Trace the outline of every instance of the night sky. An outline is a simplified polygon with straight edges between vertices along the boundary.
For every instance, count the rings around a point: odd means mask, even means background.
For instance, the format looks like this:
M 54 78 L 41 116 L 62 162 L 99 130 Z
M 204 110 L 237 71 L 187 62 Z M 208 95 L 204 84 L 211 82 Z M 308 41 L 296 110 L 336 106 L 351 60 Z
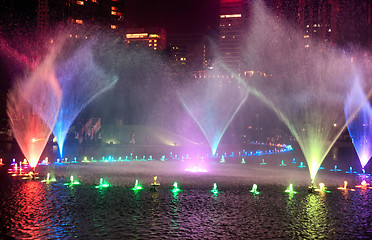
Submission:
M 160 0 L 156 1 L 152 0 L 130 0 L 124 2 L 124 18 L 131 23 L 139 27 L 144 26 L 161 26 L 165 28 L 169 34 L 202 32 L 209 26 L 214 27 L 218 19 L 218 10 L 219 0 Z

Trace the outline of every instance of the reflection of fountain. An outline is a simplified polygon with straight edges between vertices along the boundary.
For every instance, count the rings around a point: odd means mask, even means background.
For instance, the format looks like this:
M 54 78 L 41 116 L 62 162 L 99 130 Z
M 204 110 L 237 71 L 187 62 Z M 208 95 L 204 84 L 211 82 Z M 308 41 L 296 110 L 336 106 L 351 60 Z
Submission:
M 223 73 L 216 70 L 212 70 L 206 79 L 194 79 L 190 86 L 186 86 L 182 88 L 182 92 L 179 92 L 179 97 L 184 107 L 202 131 L 209 144 L 213 155 L 215 155 L 217 148 L 224 133 L 238 111 L 244 102 L 248 95 L 248 94 L 244 87 L 240 86 L 245 83 L 239 82 L 239 79 L 233 76 L 230 76 L 225 79 L 219 78 Z
M 311 180 L 314 180 L 320 166 L 326 155 L 345 127 L 345 122 L 343 110 L 343 98 L 349 91 L 353 77 L 353 69 L 347 56 L 341 51 L 326 47 L 321 43 L 308 41 L 305 46 L 303 34 L 287 26 L 269 14 L 267 10 L 257 1 L 252 10 L 251 27 L 247 35 L 247 51 L 244 55 L 248 65 L 259 67 L 262 72 L 259 74 L 253 73 L 248 80 L 249 91 L 263 101 L 274 110 L 287 126 L 299 144 L 306 159 L 310 174 Z
M 372 108 L 369 102 L 365 100 L 368 99 L 367 98 L 361 86 L 359 81 L 355 81 L 354 85 L 346 99 L 344 108 L 346 119 L 351 118 L 352 120 L 347 126 L 355 149 L 358 155 L 362 168 L 363 169 L 368 162 L 372 155 L 372 144 L 368 141 L 371 141 L 372 135 Z M 359 111 L 356 115 L 353 115 L 353 110 L 356 108 L 361 107 Z

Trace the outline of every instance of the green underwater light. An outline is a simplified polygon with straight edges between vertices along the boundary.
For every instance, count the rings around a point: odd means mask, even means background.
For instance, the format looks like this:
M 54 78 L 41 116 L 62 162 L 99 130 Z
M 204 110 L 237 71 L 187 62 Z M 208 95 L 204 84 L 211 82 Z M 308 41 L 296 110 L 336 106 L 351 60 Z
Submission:
M 298 193 L 297 192 L 293 190 L 293 184 L 288 185 L 290 186 L 284 191 L 287 193 L 294 194 Z
M 183 191 L 178 187 L 178 183 L 176 182 L 173 183 L 173 187 L 172 191 L 173 193 L 177 193 L 181 191 Z
M 48 183 L 52 182 L 56 182 L 56 178 L 55 177 L 51 178 L 50 177 L 50 173 L 47 173 L 47 178 L 41 181 L 42 182 Z
M 258 186 L 256 185 L 258 184 L 253 184 L 252 188 L 250 192 L 254 195 L 257 195 L 261 193 L 257 191 Z
M 65 185 L 79 185 L 80 183 L 78 180 L 74 179 L 73 175 L 71 175 L 70 178 L 70 182 L 66 183 L 63 184 Z
M 104 182 L 103 178 L 100 178 L 100 183 L 97 187 L 96 185 L 95 188 L 105 188 L 110 187 L 110 184 L 105 180 Z
M 134 186 L 132 189 L 134 191 L 138 191 L 143 189 L 142 185 L 141 185 L 138 180 L 137 178 Z
M 213 184 L 213 189 L 210 191 L 215 195 L 217 195 L 219 192 L 218 188 L 216 183 Z

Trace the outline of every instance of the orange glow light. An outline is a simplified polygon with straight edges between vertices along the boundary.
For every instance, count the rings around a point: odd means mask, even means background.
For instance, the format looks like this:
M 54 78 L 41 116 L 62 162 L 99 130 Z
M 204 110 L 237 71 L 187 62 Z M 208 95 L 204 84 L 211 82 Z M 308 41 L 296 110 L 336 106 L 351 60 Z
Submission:
M 111 25 L 111 29 L 117 29 L 117 26 L 115 25 Z
M 77 1 L 77 4 L 80 5 L 84 5 L 84 1 Z
M 83 24 L 83 20 L 78 20 L 78 19 L 74 21 L 78 24 Z
M 240 14 L 228 14 L 226 15 L 220 15 L 220 18 L 239 18 L 243 16 Z
M 126 34 L 126 38 L 144 38 L 148 36 L 148 33 L 136 33 L 132 34 Z
M 122 13 L 120 12 L 115 11 L 111 11 L 111 15 L 122 16 Z
M 149 37 L 152 38 L 159 38 L 161 37 L 157 34 L 149 34 Z

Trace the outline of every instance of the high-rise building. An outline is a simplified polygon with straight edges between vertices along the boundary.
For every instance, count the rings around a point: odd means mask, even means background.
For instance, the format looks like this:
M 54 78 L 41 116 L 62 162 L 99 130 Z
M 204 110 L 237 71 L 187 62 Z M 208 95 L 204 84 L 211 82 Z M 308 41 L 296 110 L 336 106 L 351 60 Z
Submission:
M 46 0 L 38 0 L 37 15 L 37 29 L 40 31 L 45 31 L 49 26 L 59 22 L 64 22 L 68 21 L 71 23 L 79 25 L 88 24 L 100 24 L 112 29 L 120 29 L 123 24 L 123 7 L 122 0 L 52 0 L 54 1 Z
M 48 0 L 38 0 L 37 15 L 37 28 L 38 32 L 42 32 L 47 31 L 47 27 L 48 28 L 50 23 L 49 20 L 49 7 Z
M 100 0 L 102 1 L 94 0 L 68 0 L 68 5 L 67 14 L 70 21 L 76 24 L 82 24 L 91 23 L 95 24 L 98 23 L 106 26 L 112 29 L 118 29 L 121 27 L 123 20 L 123 15 L 122 0 Z
M 219 27 L 218 53 L 217 55 L 226 66 L 236 71 L 240 71 L 242 67 L 242 59 L 241 52 L 243 32 L 245 30 L 245 26 L 248 15 L 248 9 L 246 0 L 220 0 Z
M 331 0 L 321 1 L 304 0 L 300 0 L 298 14 L 300 27 L 303 29 L 305 42 L 304 44 L 306 48 L 311 47 L 310 40 L 315 38 L 316 39 L 320 39 L 326 43 L 335 43 L 336 41 L 338 32 L 337 19 L 339 11 L 338 1 Z
M 169 35 L 168 40 L 168 44 L 170 59 L 174 65 L 186 70 L 190 70 L 192 71 L 205 69 L 208 64 L 207 52 L 206 47 L 206 36 L 201 33 L 193 33 L 189 34 L 177 34 Z
M 307 0 L 299 0 L 298 14 L 300 27 L 304 30 L 304 39 L 314 39 L 322 41 L 327 44 L 340 45 L 340 46 L 357 45 L 367 46 L 370 39 L 371 27 L 372 1 L 367 0 L 344 1 L 338 0 L 325 0 L 321 1 Z M 305 43 L 305 47 L 311 47 L 310 43 Z
M 129 45 L 139 45 L 147 47 L 156 51 L 162 50 L 166 49 L 167 45 L 167 39 L 166 32 L 164 28 L 153 27 L 151 28 L 129 28 L 125 29 L 125 42 Z

